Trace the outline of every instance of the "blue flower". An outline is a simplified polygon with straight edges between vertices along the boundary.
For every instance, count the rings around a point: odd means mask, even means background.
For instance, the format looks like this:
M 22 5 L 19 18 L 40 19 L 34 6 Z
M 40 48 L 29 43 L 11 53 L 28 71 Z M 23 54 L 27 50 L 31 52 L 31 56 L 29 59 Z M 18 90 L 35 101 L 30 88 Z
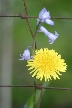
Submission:
M 55 30 L 55 34 L 50 33 L 47 29 L 42 26 L 40 26 L 40 30 L 37 31 L 39 32 L 43 32 L 49 39 L 49 44 L 53 44 L 53 43 L 56 39 L 56 37 L 57 39 L 59 35 Z
M 49 19 L 51 18 L 49 10 L 48 13 L 46 9 L 47 8 L 43 8 L 40 12 L 38 17 L 37 20 L 37 26 L 39 22 L 44 22 L 50 25 L 54 25 L 54 22 L 51 20 Z
M 47 29 L 46 29 L 42 26 L 40 26 L 40 30 L 36 31 L 39 32 L 43 32 L 47 37 L 49 33 Z
M 48 36 L 49 40 L 49 44 L 53 44 L 54 41 L 58 38 L 59 34 L 55 31 L 55 34 L 53 34 L 49 32 Z
M 20 54 L 21 59 L 18 60 L 29 60 L 30 58 L 30 52 L 27 48 L 26 51 L 25 49 L 23 54 Z

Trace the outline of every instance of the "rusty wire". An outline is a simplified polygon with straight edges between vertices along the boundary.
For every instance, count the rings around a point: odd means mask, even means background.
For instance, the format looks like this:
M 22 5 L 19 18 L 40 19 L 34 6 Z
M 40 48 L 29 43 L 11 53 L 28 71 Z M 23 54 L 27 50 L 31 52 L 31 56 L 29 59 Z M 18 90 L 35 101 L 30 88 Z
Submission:
M 32 88 L 36 87 L 36 89 L 41 89 L 39 90 L 44 89 L 59 90 L 67 90 L 72 91 L 72 88 L 67 88 L 55 87 L 46 87 L 38 85 L 34 86 L 36 85 L 0 85 L 0 89 L 2 87 L 10 87 L 17 88 L 15 87 L 20 88 L 28 88 L 26 87 L 30 88 L 28 87 Z
M 28 16 L 25 14 L 20 13 L 19 15 L 0 15 L 0 17 L 20 17 L 21 19 L 32 18 L 37 18 L 39 16 Z M 51 19 L 61 19 L 72 20 L 72 18 L 70 17 L 59 17 L 51 16 Z

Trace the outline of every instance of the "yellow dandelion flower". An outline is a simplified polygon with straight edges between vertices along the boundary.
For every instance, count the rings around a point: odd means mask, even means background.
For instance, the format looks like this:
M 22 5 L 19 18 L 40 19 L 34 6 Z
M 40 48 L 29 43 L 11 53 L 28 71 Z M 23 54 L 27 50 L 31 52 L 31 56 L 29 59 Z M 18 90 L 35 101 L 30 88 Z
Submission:
M 33 59 L 26 61 L 28 62 L 27 66 L 31 67 L 27 70 L 33 70 L 29 73 L 32 74 L 32 77 L 36 77 L 36 79 L 38 79 L 42 80 L 44 77 L 45 81 L 48 80 L 48 81 L 51 80 L 52 76 L 55 80 L 56 78 L 60 79 L 58 75 L 63 75 L 59 73 L 62 72 L 66 72 L 67 65 L 65 65 L 67 64 L 63 62 L 66 60 L 62 59 L 61 60 L 61 55 L 56 52 L 54 51 L 56 50 L 51 49 L 53 50 L 50 50 L 47 48 L 42 49 L 42 47 L 40 50 L 36 50 L 35 53 L 34 57 L 33 58 Z

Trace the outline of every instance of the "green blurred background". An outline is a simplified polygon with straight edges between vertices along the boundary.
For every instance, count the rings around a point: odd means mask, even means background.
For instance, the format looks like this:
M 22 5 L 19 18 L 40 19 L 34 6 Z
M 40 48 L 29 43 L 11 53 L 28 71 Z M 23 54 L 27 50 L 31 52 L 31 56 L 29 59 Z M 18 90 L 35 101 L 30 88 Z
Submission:
M 43 33 L 38 33 L 36 36 L 36 40 L 38 49 L 41 48 L 47 47 L 47 48 L 56 50 L 60 55 L 61 53 L 63 60 L 64 58 L 68 66 L 66 73 L 63 73 L 61 77 L 60 75 L 60 80 L 52 80 L 49 85 L 49 86 L 58 87 L 72 87 L 72 49 L 72 20 L 68 20 L 52 19 L 55 23 L 54 27 L 46 24 L 41 24 L 45 27 L 51 32 L 53 33 L 56 31 L 58 32 L 59 36 L 55 42 L 51 45 L 48 43 L 48 39 L 45 37 Z M 30 45 L 32 42 L 32 38 L 27 24 L 25 20 L 18 18 L 13 18 L 13 56 L 12 79 L 12 84 L 33 84 L 33 79 L 29 73 L 26 66 L 27 62 L 25 61 L 19 61 L 20 56 L 28 45 Z M 28 9 L 28 12 L 30 16 L 38 16 L 39 13 L 42 8 L 44 7 L 49 11 L 50 11 L 51 16 L 66 17 L 72 17 L 72 0 L 34 0 L 26 0 Z M 43 95 L 40 108 L 72 108 L 72 91 L 52 90 L 46 90 Z M 12 88 L 12 108 L 23 108 L 24 105 L 32 94 L 33 92 L 33 88 Z M 23 1 L 21 0 L 16 0 L 12 3 L 14 4 L 11 6 L 13 15 L 14 14 L 25 13 L 24 8 Z M 29 19 L 33 32 L 35 31 L 36 24 L 36 20 L 35 18 L 33 19 Z

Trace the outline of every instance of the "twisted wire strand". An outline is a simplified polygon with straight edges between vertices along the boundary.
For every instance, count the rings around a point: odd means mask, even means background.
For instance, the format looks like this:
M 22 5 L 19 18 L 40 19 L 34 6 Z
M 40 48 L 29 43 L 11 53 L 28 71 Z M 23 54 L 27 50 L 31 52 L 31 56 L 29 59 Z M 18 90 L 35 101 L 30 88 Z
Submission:
M 36 85 L 37 86 L 33 85 L 0 85 L 0 89 L 2 87 L 10 87 L 17 88 L 15 87 L 20 88 L 32 88 L 36 87 L 38 89 L 45 89 L 58 90 L 68 90 L 72 91 L 72 88 L 68 88 L 56 87 L 47 87 Z
M 30 18 L 37 18 L 39 16 L 28 16 L 25 14 L 20 13 L 19 15 L 0 15 L 0 17 L 19 17 L 23 19 Z M 72 20 L 72 18 L 70 17 L 59 17 L 51 16 L 51 19 L 61 19 L 68 20 Z

